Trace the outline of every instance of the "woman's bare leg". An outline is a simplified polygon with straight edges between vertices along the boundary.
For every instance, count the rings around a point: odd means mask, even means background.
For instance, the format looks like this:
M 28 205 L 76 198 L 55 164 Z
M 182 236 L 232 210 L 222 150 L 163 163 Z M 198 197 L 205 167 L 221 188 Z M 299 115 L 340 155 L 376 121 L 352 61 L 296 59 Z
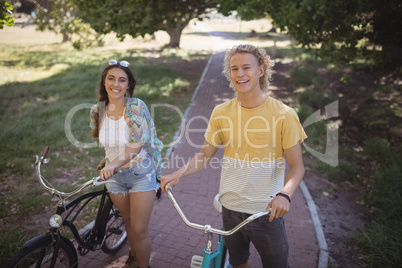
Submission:
M 139 265 L 140 268 L 148 268 L 151 251 L 151 240 L 148 231 L 148 227 L 154 203 L 155 199 L 155 191 L 149 191 L 145 192 L 130 193 L 130 209 L 131 227 L 133 234 L 133 242 L 134 250 L 137 256 Z
M 131 221 L 130 214 L 130 197 L 128 193 L 124 195 L 121 193 L 116 194 L 108 193 L 111 198 L 114 205 L 119 211 L 123 219 L 126 229 L 128 239 L 130 247 L 134 252 L 134 239 L 130 221 Z

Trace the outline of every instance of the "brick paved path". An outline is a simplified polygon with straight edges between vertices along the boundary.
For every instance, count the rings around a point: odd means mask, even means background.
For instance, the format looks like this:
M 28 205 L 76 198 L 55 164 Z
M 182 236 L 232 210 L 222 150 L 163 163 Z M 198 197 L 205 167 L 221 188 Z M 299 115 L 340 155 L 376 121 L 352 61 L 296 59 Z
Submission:
M 150 234 L 152 241 L 152 249 L 150 267 L 157 268 L 189 267 L 193 255 L 201 255 L 202 250 L 206 245 L 206 238 L 202 232 L 186 226 L 177 213 L 165 194 L 161 200 L 156 201 L 150 223 Z M 202 145 L 204 141 L 203 134 L 213 107 L 233 97 L 233 91 L 228 87 L 228 83 L 221 73 L 224 53 L 218 52 L 212 56 L 206 69 L 205 74 L 194 96 L 186 118 L 185 129 L 202 129 L 198 132 L 188 132 L 186 137 L 186 133 L 175 146 L 170 155 L 170 159 L 164 172 L 166 174 L 184 165 L 179 159 L 189 160 L 200 149 L 193 145 Z M 209 224 L 213 227 L 218 228 L 222 225 L 220 215 L 212 206 L 214 196 L 218 193 L 220 168 L 216 165 L 196 174 L 182 179 L 181 183 L 175 187 L 174 192 L 176 199 L 189 220 L 201 224 Z M 301 191 L 297 190 L 292 199 L 291 211 L 285 216 L 286 226 L 290 249 L 290 264 L 292 268 L 307 268 L 318 267 L 319 249 L 310 213 L 305 200 Z M 100 251 L 92 252 L 84 257 L 79 257 L 80 267 L 121 267 L 127 258 L 128 248 L 128 242 L 118 254 L 112 255 L 106 255 Z M 254 268 L 262 267 L 258 254 L 253 250 L 249 265 Z M 223 153 L 221 148 L 216 155 L 220 158 Z M 217 236 L 214 242 L 217 243 Z

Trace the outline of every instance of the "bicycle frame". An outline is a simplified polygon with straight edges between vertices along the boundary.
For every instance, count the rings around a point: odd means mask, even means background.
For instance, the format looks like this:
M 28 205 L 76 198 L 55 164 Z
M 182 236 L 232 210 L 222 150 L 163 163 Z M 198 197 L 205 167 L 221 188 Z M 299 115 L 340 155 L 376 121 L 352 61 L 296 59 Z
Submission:
M 97 197 L 101 195 L 101 199 L 98 211 L 94 222 L 94 226 L 91 226 L 91 230 L 95 230 L 96 240 L 98 241 L 103 239 L 104 234 L 99 225 L 101 216 L 106 200 L 108 196 L 106 189 L 102 190 L 88 193 L 78 197 L 65 205 L 59 205 L 57 208 L 56 214 L 61 216 L 64 212 L 68 211 L 68 212 L 63 219 L 62 225 L 68 227 L 71 231 L 79 245 L 85 249 L 94 250 L 96 249 L 96 246 L 101 246 L 101 243 L 92 244 L 86 242 L 82 240 L 79 232 L 74 224 L 74 222 L 85 206 L 92 200 Z M 69 218 L 74 212 L 74 216 L 70 219 Z M 80 203 L 86 199 L 86 201 L 82 204 Z M 77 208 L 80 204 L 80 206 L 77 210 Z

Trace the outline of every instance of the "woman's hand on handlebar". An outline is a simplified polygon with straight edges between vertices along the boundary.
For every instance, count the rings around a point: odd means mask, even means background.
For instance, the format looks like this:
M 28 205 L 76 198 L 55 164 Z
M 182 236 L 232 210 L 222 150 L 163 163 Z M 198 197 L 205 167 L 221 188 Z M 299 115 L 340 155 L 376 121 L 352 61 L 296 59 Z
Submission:
M 113 177 L 113 176 L 117 171 L 117 167 L 110 163 L 104 167 L 100 172 L 100 179 L 103 180 L 107 180 Z

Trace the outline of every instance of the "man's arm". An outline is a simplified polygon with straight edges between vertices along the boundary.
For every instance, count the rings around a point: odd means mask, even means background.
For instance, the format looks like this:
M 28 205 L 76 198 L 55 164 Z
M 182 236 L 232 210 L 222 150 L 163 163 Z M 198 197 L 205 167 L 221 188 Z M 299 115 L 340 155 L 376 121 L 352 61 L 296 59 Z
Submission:
M 212 158 L 216 153 L 219 148 L 212 145 L 205 141 L 203 147 L 200 152 L 195 155 L 191 160 L 182 167 L 176 171 L 170 174 L 161 177 L 161 188 L 164 193 L 165 191 L 165 187 L 168 183 L 171 186 L 177 185 L 182 177 L 194 174 L 204 169 L 208 165 Z
M 280 192 L 287 195 L 291 198 L 292 196 L 299 186 L 304 176 L 305 170 L 303 162 L 301 146 L 299 142 L 294 146 L 283 151 L 285 155 L 287 163 L 289 164 L 290 170 L 287 176 L 285 185 Z M 271 208 L 271 213 L 269 221 L 271 221 L 275 218 L 281 217 L 285 215 L 289 211 L 290 207 L 290 203 L 285 197 L 278 195 L 269 203 L 267 208 Z

